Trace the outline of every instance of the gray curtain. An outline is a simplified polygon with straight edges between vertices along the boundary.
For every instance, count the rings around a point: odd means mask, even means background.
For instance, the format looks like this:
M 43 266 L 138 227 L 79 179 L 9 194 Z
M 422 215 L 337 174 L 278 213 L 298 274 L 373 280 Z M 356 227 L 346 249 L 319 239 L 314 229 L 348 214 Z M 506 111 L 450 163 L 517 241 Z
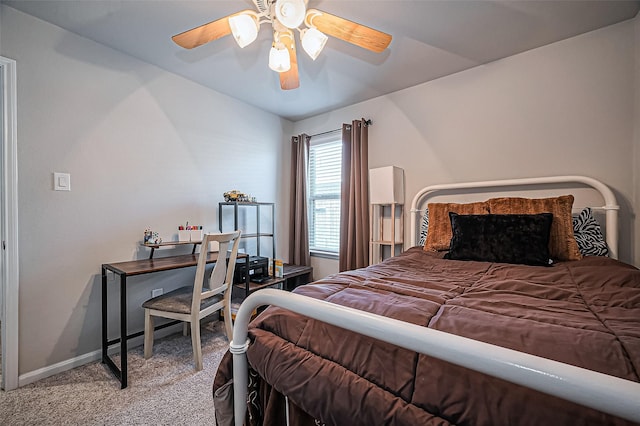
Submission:
M 343 124 L 342 131 L 343 150 L 342 155 L 342 184 L 341 193 L 339 271 L 345 271 L 364 267 L 368 265 L 369 252 L 369 199 L 368 176 L 368 133 L 366 120 L 353 120 L 352 124 Z
M 292 137 L 292 141 L 291 190 L 289 262 L 296 265 L 310 266 L 310 258 L 308 234 L 307 193 L 307 176 L 309 144 L 310 137 L 304 133 L 300 135 Z

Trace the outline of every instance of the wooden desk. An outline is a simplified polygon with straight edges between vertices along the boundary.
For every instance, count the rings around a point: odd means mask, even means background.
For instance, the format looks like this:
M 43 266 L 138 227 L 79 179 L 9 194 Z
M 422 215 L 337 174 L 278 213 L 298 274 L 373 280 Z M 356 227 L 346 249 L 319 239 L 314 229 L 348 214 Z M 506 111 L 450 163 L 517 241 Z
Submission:
M 127 334 L 127 277 L 196 266 L 199 254 L 188 254 L 184 255 L 145 259 L 106 264 L 102 264 L 102 362 L 106 364 L 120 382 L 122 389 L 127 387 L 127 340 L 144 334 L 144 330 L 131 334 Z M 119 276 L 120 286 L 120 330 L 119 337 L 109 340 L 107 327 L 108 321 L 107 311 L 108 287 L 107 278 L 108 270 Z M 120 342 L 121 368 L 118 368 L 108 354 L 108 348 Z M 218 252 L 212 252 L 208 254 L 207 263 L 215 263 L 218 259 Z M 160 329 L 176 323 L 172 322 L 155 327 Z M 246 257 L 246 254 L 238 254 L 238 258 Z
M 294 290 L 298 286 L 306 284 L 313 280 L 313 268 L 310 266 L 304 266 L 289 264 L 283 264 L 283 276 L 285 280 L 284 287 L 285 290 L 290 291 Z
M 270 277 L 259 283 L 251 281 L 243 283 L 238 283 L 234 284 L 234 292 L 235 300 L 243 300 L 250 294 L 258 290 L 265 288 L 276 288 L 288 291 L 292 291 L 298 286 L 309 283 L 313 280 L 313 268 L 310 266 L 304 266 L 289 264 L 283 264 L 283 278 Z

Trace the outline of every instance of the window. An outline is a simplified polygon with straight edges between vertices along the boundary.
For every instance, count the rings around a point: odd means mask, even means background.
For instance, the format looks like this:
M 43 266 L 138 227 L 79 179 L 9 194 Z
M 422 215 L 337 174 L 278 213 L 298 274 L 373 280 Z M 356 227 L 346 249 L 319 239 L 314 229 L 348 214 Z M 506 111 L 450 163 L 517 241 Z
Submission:
M 308 203 L 309 221 L 309 247 L 311 252 L 337 254 L 339 246 L 341 176 L 342 148 L 341 136 L 334 133 L 330 138 L 311 139 L 309 154 L 309 199 Z

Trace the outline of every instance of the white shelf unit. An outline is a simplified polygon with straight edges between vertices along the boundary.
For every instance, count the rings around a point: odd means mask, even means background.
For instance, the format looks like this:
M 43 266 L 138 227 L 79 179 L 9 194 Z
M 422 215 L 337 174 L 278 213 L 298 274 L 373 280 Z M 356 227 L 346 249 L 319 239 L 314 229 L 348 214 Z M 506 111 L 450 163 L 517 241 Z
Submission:
M 378 263 L 389 257 L 396 256 L 404 250 L 404 208 L 403 204 L 397 203 L 391 203 L 379 204 L 370 204 L 370 233 L 369 264 L 373 264 Z

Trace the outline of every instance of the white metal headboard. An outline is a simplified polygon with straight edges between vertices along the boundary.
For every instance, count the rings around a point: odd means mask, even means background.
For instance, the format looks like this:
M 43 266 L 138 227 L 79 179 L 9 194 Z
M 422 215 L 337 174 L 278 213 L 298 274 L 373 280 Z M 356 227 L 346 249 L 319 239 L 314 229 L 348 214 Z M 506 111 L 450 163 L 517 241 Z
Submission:
M 534 187 L 542 189 L 549 186 L 561 184 L 579 184 L 594 188 L 600 195 L 605 205 L 592 207 L 605 211 L 605 219 L 606 241 L 612 258 L 618 259 L 618 213 L 619 207 L 614 193 L 607 185 L 593 178 L 582 176 L 552 176 L 546 177 L 528 178 L 445 184 L 428 186 L 422 189 L 414 196 L 411 206 L 411 221 L 410 236 L 411 246 L 415 246 L 419 237 L 418 223 L 421 217 L 421 213 L 424 209 L 420 210 L 420 206 L 425 206 L 429 199 L 443 192 L 462 191 L 473 189 L 484 190 L 495 188 L 495 194 L 510 188 L 519 187 Z

